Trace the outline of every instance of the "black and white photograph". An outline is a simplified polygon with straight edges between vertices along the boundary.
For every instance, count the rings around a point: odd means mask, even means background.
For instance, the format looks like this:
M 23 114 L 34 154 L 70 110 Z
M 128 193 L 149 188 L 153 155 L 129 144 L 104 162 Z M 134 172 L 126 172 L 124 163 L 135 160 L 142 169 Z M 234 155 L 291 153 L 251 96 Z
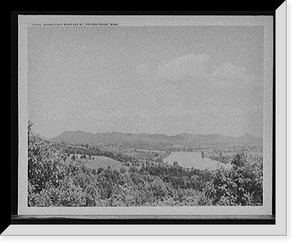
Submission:
M 157 206 L 263 206 L 263 169 L 264 165 L 263 144 L 264 62 L 264 26 L 158 26 L 144 27 L 92 26 L 32 27 L 28 29 L 28 192 L 28 207 Z
M 71 16 L 57 15 L 19 16 L 19 81 L 18 85 L 19 109 L 18 215 L 22 217 L 80 219 L 97 220 L 101 225 L 101 220 L 138 220 L 139 224 L 144 220 L 160 224 L 160 220 L 172 222 L 181 221 L 209 224 L 209 220 L 235 220 L 234 223 L 257 224 L 262 223 L 275 224 L 275 98 L 275 32 L 274 15 L 225 16 L 221 15 L 176 16 L 76 15 Z

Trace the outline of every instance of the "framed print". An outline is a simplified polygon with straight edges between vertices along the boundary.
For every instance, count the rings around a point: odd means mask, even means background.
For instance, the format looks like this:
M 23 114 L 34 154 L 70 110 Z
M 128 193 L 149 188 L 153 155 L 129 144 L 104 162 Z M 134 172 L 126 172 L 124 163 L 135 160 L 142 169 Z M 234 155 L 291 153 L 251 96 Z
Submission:
M 276 105 L 275 36 L 275 16 L 271 14 L 261 15 L 18 15 L 18 149 L 17 214 L 14 218 L 16 223 L 38 223 L 74 224 L 96 223 L 101 225 L 112 224 L 275 224 L 276 189 L 277 171 L 275 161 L 275 109 Z

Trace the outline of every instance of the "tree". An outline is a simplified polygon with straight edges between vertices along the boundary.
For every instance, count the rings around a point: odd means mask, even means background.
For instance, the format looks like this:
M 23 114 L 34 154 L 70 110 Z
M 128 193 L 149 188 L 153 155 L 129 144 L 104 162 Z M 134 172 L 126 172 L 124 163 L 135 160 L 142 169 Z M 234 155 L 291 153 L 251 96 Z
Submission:
M 246 157 L 244 153 L 242 152 L 243 153 L 238 154 L 240 153 L 236 154 L 236 155 L 233 159 L 231 163 L 233 166 L 233 167 L 237 169 L 238 168 L 244 167 L 246 164 Z
M 233 165 L 231 169 L 224 169 L 222 168 L 214 171 L 212 175 L 212 179 L 209 183 L 206 188 L 206 194 L 208 197 L 213 199 L 213 205 L 262 205 L 263 185 L 263 173 L 262 164 L 260 165 L 254 164 L 252 165 L 248 162 L 244 153 L 242 153 L 235 156 L 232 161 L 232 165 Z
M 44 189 L 49 185 L 58 186 L 59 181 L 63 176 L 63 167 L 62 162 L 64 161 L 65 155 L 56 152 L 58 151 L 54 149 L 40 137 L 32 132 L 32 124 L 30 121 L 28 124 L 28 179 L 30 187 L 33 192 L 37 193 Z

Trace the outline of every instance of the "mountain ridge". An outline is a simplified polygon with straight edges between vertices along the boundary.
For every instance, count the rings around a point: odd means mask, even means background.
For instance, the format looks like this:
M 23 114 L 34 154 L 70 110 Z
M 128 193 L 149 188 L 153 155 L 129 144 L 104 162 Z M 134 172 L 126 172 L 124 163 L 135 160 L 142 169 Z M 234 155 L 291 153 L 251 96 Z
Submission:
M 182 133 L 175 135 L 170 135 L 154 133 L 155 134 L 147 133 L 133 133 L 111 132 L 102 132 L 94 133 L 78 130 L 76 131 L 64 131 L 59 135 L 53 138 L 50 138 L 49 141 L 54 142 L 63 142 L 75 144 L 88 144 L 92 145 L 99 144 L 136 144 L 134 145 L 140 144 L 159 145 L 163 144 L 168 145 L 188 146 L 205 145 L 230 144 L 255 145 L 262 145 L 263 138 L 255 136 L 248 134 L 243 134 L 242 136 L 236 137 L 218 134 L 198 134 Z

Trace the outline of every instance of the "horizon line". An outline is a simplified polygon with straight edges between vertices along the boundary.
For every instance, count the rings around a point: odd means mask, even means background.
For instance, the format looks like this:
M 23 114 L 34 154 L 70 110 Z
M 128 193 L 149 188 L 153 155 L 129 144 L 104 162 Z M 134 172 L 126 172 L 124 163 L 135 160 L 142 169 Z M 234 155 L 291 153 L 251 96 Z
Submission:
M 194 133 L 185 132 L 174 134 L 175 135 L 170 135 L 162 133 L 154 133 L 142 132 L 136 133 L 128 132 L 112 131 L 94 132 L 86 131 L 76 129 L 78 130 L 66 130 L 55 136 L 49 137 L 48 138 L 48 139 L 52 139 L 57 137 L 66 132 L 77 132 L 88 133 L 93 135 L 109 133 L 129 134 L 134 135 L 139 135 L 143 134 L 150 135 L 161 135 L 165 136 L 172 137 L 180 135 L 186 135 L 184 134 L 198 136 L 196 135 L 204 136 L 215 135 L 229 137 L 237 137 L 235 138 L 246 136 L 250 136 L 259 138 L 263 138 L 263 136 L 250 134 L 251 133 L 244 133 L 241 135 L 236 136 L 230 135 L 226 135 L 218 133 L 206 133 L 208 134 Z

